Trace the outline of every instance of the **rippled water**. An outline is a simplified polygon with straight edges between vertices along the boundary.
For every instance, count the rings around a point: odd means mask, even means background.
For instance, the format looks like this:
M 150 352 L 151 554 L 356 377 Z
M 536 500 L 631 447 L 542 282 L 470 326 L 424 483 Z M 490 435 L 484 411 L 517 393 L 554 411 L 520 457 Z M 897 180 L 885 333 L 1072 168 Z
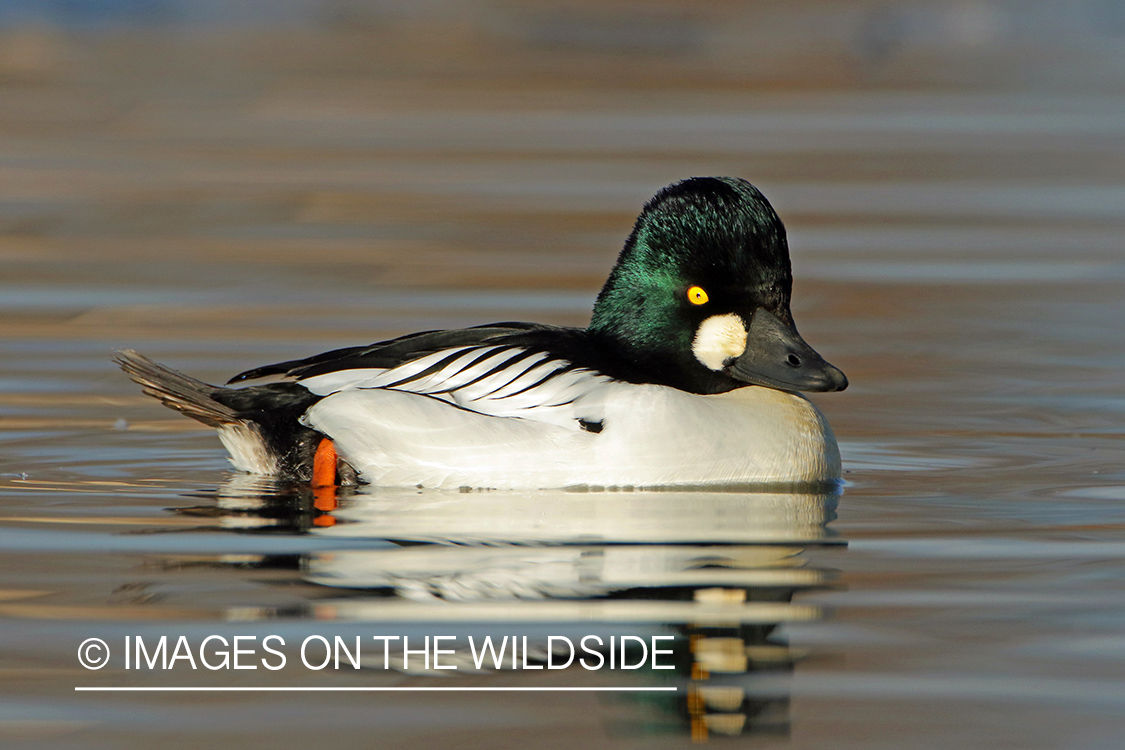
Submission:
M 1119 748 L 1125 731 L 1125 200 L 1125 103 L 1114 89 L 1044 90 L 994 79 L 983 90 L 960 80 L 930 89 L 931 37 L 904 25 L 905 53 L 850 62 L 844 81 L 821 71 L 807 45 L 785 60 L 808 63 L 788 85 L 773 67 L 754 77 L 732 46 L 667 60 L 681 33 L 668 18 L 635 39 L 639 59 L 612 57 L 557 16 L 504 16 L 529 47 L 494 46 L 427 15 L 443 41 L 432 59 L 368 26 L 356 34 L 197 37 L 123 31 L 65 37 L 38 30 L 14 38 L 31 57 L 0 56 L 0 649 L 0 739 L 9 747 L 385 746 L 390 747 L 675 747 L 698 741 L 766 748 Z M 233 473 L 213 433 L 146 398 L 108 361 L 113 347 L 129 347 L 216 383 L 251 366 L 422 329 L 524 319 L 581 326 L 640 205 L 663 184 L 692 174 L 737 174 L 760 185 L 788 225 L 796 280 L 794 313 L 804 337 L 851 378 L 849 391 L 816 398 L 840 439 L 847 479 L 840 495 L 763 492 L 413 492 L 365 487 L 336 497 Z M 194 660 L 210 635 L 242 643 L 255 670 L 193 668 L 184 656 L 168 670 L 126 667 L 124 644 L 184 638 Z M 630 688 L 631 692 L 75 692 L 75 687 Z M 638 669 L 542 669 L 593 635 Z M 373 635 L 445 639 L 447 670 L 382 645 Z M 312 636 L 311 661 L 324 657 L 317 636 L 361 649 L 360 667 L 303 667 L 299 645 Z M 475 664 L 469 638 L 518 644 L 518 664 Z M 103 638 L 112 653 L 107 667 L 90 672 L 75 657 L 85 638 Z M 684 23 L 688 39 L 724 22 L 716 9 Z M 262 647 L 267 634 L 284 641 L 285 668 Z M 641 643 L 671 650 L 659 670 Z M 1094 80 L 1072 59 L 1064 80 Z

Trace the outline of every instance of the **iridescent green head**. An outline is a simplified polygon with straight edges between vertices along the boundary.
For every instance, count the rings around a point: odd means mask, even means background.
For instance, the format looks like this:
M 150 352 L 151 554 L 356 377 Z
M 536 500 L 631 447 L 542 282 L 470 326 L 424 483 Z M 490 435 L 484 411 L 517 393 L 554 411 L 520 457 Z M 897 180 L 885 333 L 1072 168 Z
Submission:
M 786 390 L 840 391 L 848 384 L 842 373 L 825 361 L 802 340 L 794 327 L 790 307 L 792 275 L 784 226 L 763 194 L 744 179 L 724 178 L 692 178 L 666 187 L 646 204 L 595 304 L 588 332 L 624 354 L 641 379 L 700 393 L 724 392 L 750 383 Z

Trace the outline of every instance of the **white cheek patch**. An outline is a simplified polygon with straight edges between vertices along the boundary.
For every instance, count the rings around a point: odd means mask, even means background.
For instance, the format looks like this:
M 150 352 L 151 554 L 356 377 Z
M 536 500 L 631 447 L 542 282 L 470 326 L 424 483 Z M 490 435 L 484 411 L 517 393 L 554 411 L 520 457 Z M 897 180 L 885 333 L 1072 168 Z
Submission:
M 740 316 L 731 313 L 709 317 L 701 323 L 693 340 L 692 351 L 696 358 L 709 369 L 720 371 L 728 360 L 739 357 L 746 349 L 747 330 Z

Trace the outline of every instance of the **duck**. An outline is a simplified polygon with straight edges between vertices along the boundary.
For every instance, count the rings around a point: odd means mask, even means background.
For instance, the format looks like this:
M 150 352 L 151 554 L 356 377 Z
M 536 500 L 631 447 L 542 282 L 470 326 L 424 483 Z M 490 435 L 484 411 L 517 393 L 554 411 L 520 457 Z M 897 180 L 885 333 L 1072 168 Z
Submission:
M 116 351 L 115 361 L 148 394 L 187 416 L 216 428 L 236 470 L 321 486 L 366 485 L 444 489 L 646 488 L 833 484 L 841 479 L 839 445 L 825 417 L 801 392 L 842 392 L 849 382 L 841 370 L 825 361 L 798 333 L 791 311 L 792 273 L 785 227 L 766 197 L 747 180 L 730 177 L 695 177 L 667 185 L 645 204 L 596 300 L 586 329 L 510 321 L 425 332 L 250 369 L 215 387 L 128 350 Z

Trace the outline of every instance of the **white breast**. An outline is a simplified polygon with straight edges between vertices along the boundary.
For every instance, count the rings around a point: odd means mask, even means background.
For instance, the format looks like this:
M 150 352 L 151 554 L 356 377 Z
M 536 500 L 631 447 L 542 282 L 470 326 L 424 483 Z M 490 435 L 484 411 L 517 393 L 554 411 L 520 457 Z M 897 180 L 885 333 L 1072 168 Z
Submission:
M 588 485 L 604 487 L 830 481 L 840 477 L 839 453 L 831 430 L 820 412 L 802 396 L 754 386 L 719 395 L 701 396 L 661 386 L 624 384 L 589 374 L 564 395 L 574 397 L 554 407 L 554 416 L 566 414 L 566 420 L 539 421 L 533 405 L 528 419 L 480 413 L 428 395 L 382 388 L 340 390 L 319 401 L 302 421 L 332 438 L 342 456 L 373 484 L 391 486 L 521 488 L 546 488 Z M 596 416 L 604 427 L 599 434 L 578 429 L 575 414 Z

